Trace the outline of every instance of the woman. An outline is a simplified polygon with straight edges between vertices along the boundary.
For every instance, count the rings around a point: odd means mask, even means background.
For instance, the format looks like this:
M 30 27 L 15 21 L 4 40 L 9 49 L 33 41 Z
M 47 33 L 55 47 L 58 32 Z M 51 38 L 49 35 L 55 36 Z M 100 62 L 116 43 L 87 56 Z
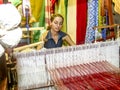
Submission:
M 41 41 L 45 42 L 44 43 L 44 48 L 48 48 L 46 49 L 51 48 L 63 47 L 62 46 L 64 41 L 66 41 L 68 45 L 71 45 L 69 46 L 74 45 L 76 44 L 74 43 L 69 35 L 61 31 L 61 29 L 63 25 L 64 20 L 63 16 L 59 14 L 56 14 L 52 16 L 50 20 L 50 26 L 46 32 L 41 35 L 40 40 Z M 39 49 L 43 47 L 39 45 L 37 48 L 38 51 Z

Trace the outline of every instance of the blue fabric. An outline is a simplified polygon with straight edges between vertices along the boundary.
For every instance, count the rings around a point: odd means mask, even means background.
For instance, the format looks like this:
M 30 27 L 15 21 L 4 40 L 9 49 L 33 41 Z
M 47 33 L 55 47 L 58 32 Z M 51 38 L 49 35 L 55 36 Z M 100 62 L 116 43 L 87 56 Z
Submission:
M 105 41 L 106 39 L 106 28 L 102 29 L 102 37 Z
M 98 0 L 88 0 L 88 15 L 87 28 L 86 32 L 85 43 L 92 43 L 95 39 L 95 30 L 93 28 L 94 26 L 98 26 Z
M 46 40 L 44 46 L 46 48 L 53 48 L 62 47 L 63 42 L 62 38 L 67 35 L 67 34 L 61 31 L 57 34 L 59 34 L 58 41 L 56 44 L 51 35 L 51 32 L 49 31 L 46 37 Z
M 109 21 L 108 12 L 106 9 L 105 14 L 106 12 L 105 17 L 105 25 L 109 25 Z M 107 32 L 106 34 L 107 30 L 107 28 L 103 28 L 105 29 L 102 29 L 102 37 L 105 41 L 106 39 L 107 35 L 106 37 Z

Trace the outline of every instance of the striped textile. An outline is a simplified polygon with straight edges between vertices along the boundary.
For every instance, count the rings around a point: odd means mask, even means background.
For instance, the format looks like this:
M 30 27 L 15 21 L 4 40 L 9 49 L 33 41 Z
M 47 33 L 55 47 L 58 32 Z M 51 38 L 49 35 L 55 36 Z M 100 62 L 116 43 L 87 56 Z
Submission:
M 45 27 L 49 26 L 50 22 L 51 10 L 51 1 L 49 0 L 45 0 Z

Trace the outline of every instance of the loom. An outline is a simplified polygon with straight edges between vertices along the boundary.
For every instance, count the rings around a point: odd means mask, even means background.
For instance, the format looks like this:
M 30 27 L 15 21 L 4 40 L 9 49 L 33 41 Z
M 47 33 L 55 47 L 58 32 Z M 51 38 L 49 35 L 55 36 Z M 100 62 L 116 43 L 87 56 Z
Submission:
M 33 50 L 35 51 L 25 52 L 15 52 L 14 55 L 16 57 L 17 63 L 18 86 L 18 90 L 30 89 L 35 90 L 85 90 L 120 90 L 120 78 L 119 71 L 120 73 L 119 66 L 119 47 L 120 41 L 116 40 L 114 41 L 98 42 L 90 44 L 81 45 L 66 47 L 50 49 L 43 49 L 39 51 Z

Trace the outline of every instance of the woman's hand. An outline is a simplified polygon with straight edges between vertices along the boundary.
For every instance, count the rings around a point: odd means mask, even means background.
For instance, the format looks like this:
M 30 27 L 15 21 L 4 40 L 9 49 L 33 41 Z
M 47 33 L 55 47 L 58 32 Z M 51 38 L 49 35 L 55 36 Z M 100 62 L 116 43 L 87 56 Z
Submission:
M 13 54 L 13 48 L 6 48 L 5 51 L 9 56 L 12 52 Z

